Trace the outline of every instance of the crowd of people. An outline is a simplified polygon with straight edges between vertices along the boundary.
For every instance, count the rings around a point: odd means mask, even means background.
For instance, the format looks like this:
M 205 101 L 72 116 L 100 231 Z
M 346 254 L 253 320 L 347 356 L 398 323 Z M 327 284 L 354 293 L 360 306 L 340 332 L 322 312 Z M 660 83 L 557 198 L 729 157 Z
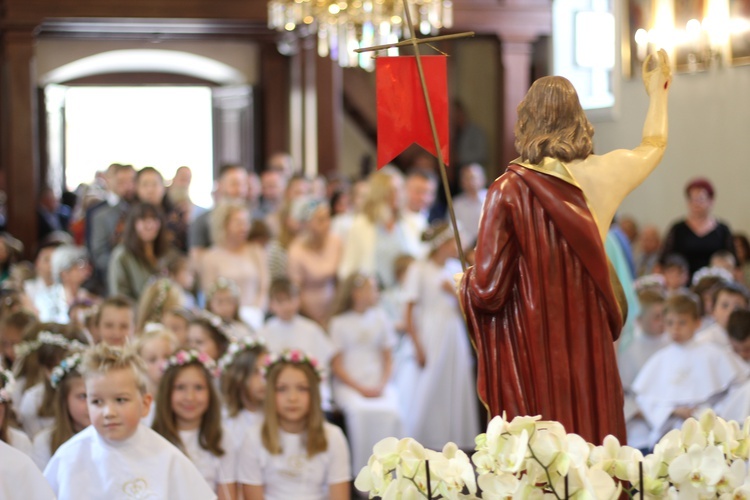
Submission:
M 437 174 L 428 167 L 403 172 L 389 166 L 357 181 L 338 177 L 309 179 L 295 173 L 289 155 L 277 153 L 259 175 L 232 164 L 219 169 L 211 209 L 193 206 L 189 196 L 191 169 L 182 166 L 168 183 L 155 168 L 114 164 L 60 203 L 47 188 L 38 209 L 40 234 L 32 262 L 24 262 L 22 245 L 8 233 L 0 234 L 0 469 L 3 479 L 29 456 L 46 481 L 31 480 L 12 485 L 19 498 L 84 498 L 93 492 L 124 492 L 127 498 L 349 498 L 352 477 L 366 465 L 374 444 L 387 436 L 411 436 L 433 448 L 451 441 L 470 451 L 481 424 L 475 391 L 473 359 L 455 291 L 454 275 L 461 270 L 452 229 L 436 214 Z M 462 193 L 455 200 L 466 249 L 473 247 L 484 195 L 484 168 L 474 163 L 460 170 Z
M 196 208 L 189 199 L 190 169 L 182 166 L 168 184 L 155 168 L 114 164 L 63 205 L 46 190 L 39 208 L 40 233 L 33 263 L 23 261 L 21 243 L 5 232 L 0 240 L 0 474 L 32 478 L 35 472 L 47 479 L 14 482 L 19 498 L 84 498 L 93 490 L 125 492 L 127 498 L 349 498 L 352 476 L 366 465 L 374 444 L 383 438 L 408 436 L 438 450 L 449 440 L 470 451 L 482 423 L 475 390 L 474 362 L 455 290 L 454 276 L 462 271 L 453 231 L 436 210 L 437 176 L 429 167 L 402 172 L 390 166 L 355 181 L 338 177 L 309 179 L 295 173 L 289 155 L 277 154 L 259 175 L 232 164 L 219 169 L 212 209 Z M 625 392 L 629 444 L 648 451 L 663 434 L 710 406 L 721 416 L 742 421 L 750 414 L 750 254 L 750 243 L 712 215 L 714 188 L 707 179 L 695 179 L 684 189 L 689 213 L 665 233 L 622 216 L 608 233 L 606 249 L 631 300 L 630 321 L 617 345 L 619 369 Z M 486 189 L 485 170 L 471 163 L 458 170 L 461 189 L 453 201 L 467 261 L 471 265 Z

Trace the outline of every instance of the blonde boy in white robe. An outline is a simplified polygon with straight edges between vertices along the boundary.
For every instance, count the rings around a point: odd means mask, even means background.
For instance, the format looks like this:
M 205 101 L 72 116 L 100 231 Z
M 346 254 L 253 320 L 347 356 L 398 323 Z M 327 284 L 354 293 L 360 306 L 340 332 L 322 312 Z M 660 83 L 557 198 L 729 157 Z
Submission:
M 732 352 L 710 342 L 699 343 L 693 338 L 700 324 L 698 297 L 688 293 L 678 293 L 668 299 L 665 310 L 665 328 L 672 342 L 654 354 L 643 367 L 633 383 L 633 388 L 639 408 L 652 429 L 649 443 L 651 447 L 669 430 L 680 427 L 684 420 L 698 413 L 702 409 L 714 406 L 729 390 L 745 381 L 750 373 L 750 367 Z
M 86 385 L 88 407 L 92 425 L 77 434 L 59 448 L 45 469 L 44 476 L 60 500 L 88 498 L 176 498 L 188 500 L 214 500 L 216 496 L 191 461 L 175 447 L 155 432 L 139 423 L 148 413 L 152 397 L 147 391 L 147 379 L 144 363 L 133 350 L 100 344 L 86 352 L 81 366 Z
M 638 293 L 640 312 L 637 318 L 633 337 L 630 343 L 617 354 L 619 371 L 625 395 L 625 414 L 627 430 L 628 445 L 640 449 L 648 448 L 651 429 L 636 403 L 632 387 L 634 381 L 639 372 L 651 356 L 669 343 L 669 339 L 664 330 L 664 313 L 666 297 L 663 291 L 656 289 L 647 289 Z

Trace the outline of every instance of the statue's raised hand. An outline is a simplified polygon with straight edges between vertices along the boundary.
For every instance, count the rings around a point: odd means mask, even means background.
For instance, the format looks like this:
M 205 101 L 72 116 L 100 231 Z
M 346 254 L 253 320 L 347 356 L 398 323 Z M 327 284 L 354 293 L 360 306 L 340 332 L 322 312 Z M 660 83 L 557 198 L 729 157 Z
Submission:
M 649 54 L 643 63 L 642 72 L 644 84 L 648 95 L 651 96 L 657 91 L 661 89 L 663 91 L 667 90 L 671 82 L 672 76 L 668 55 L 664 49 L 660 49 L 658 52 Z

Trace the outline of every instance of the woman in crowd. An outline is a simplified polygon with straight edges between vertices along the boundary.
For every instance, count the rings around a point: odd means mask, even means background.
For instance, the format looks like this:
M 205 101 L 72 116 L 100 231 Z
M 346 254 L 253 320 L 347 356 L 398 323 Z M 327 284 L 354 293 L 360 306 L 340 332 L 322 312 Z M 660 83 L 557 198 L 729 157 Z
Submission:
M 150 278 L 161 273 L 165 270 L 167 262 L 173 251 L 168 243 L 163 212 L 153 204 L 138 203 L 131 208 L 124 230 L 123 242 L 114 249 L 109 263 L 108 274 L 109 295 L 124 295 L 137 301 Z
M 304 227 L 290 245 L 288 255 L 288 269 L 289 277 L 299 288 L 301 301 L 300 312 L 325 327 L 330 315 L 332 302 L 334 298 L 336 286 L 336 272 L 340 261 L 342 246 L 338 237 L 331 232 L 331 217 L 330 208 L 324 199 L 304 198 L 295 200 L 293 214 Z

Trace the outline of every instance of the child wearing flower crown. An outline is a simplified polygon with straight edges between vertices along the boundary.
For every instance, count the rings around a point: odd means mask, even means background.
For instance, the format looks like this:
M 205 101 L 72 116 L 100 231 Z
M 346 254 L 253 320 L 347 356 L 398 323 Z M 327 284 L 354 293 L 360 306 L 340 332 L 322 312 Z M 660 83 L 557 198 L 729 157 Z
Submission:
M 92 425 L 78 433 L 58 448 L 45 469 L 44 475 L 59 500 L 91 498 L 93 491 L 98 498 L 149 498 L 191 500 L 211 500 L 217 498 L 193 463 L 168 441 L 139 422 L 147 414 L 152 396 L 147 393 L 147 378 L 145 366 L 133 349 L 100 344 L 85 351 L 80 368 L 85 382 L 88 408 Z
M 214 387 L 212 374 L 216 368 L 214 361 L 203 352 L 180 350 L 168 358 L 156 399 L 156 413 L 152 428 L 188 456 L 199 470 L 208 484 L 218 495 L 219 500 L 230 500 L 236 498 L 235 459 L 234 446 L 223 431 L 221 421 L 221 405 L 219 397 Z
M 233 281 L 220 277 L 215 282 L 208 290 L 206 298 L 206 310 L 218 316 L 222 319 L 225 328 L 230 335 L 236 338 L 243 338 L 252 335 L 253 329 L 243 322 L 240 316 L 240 292 L 238 287 Z M 262 318 L 259 318 L 259 324 L 262 323 Z
M 266 372 L 267 390 L 263 423 L 252 427 L 246 434 L 238 456 L 238 477 L 245 500 L 285 500 L 290 499 L 321 500 L 341 500 L 349 498 L 351 475 L 347 442 L 341 430 L 325 421 L 321 406 L 319 385 L 321 375 L 316 361 L 299 351 L 286 351 L 279 356 L 269 355 L 264 362 Z
M 201 316 L 194 318 L 190 323 L 188 329 L 188 345 L 190 349 L 205 353 L 216 362 L 225 354 L 232 339 L 228 333 L 224 328 L 221 318 L 213 314 L 204 312 Z
M 31 440 L 38 432 L 53 425 L 54 421 L 54 407 L 53 403 L 55 392 L 50 383 L 50 376 L 53 369 L 72 353 L 86 349 L 86 340 L 81 333 L 70 330 L 66 325 L 55 323 L 39 323 L 29 330 L 24 350 L 28 350 L 28 356 L 33 359 L 41 373 L 36 384 L 25 391 L 17 408 L 17 415 L 24 430 Z
M 334 377 L 333 386 L 334 400 L 344 412 L 346 419 L 347 436 L 351 445 L 353 469 L 358 471 L 367 464 L 374 445 L 382 439 L 390 436 L 401 437 L 403 430 L 396 390 L 390 382 L 392 371 L 392 349 L 396 342 L 393 327 L 385 312 L 377 306 L 379 294 L 374 278 L 356 272 L 347 278 L 341 285 L 334 315 L 330 323 L 331 338 L 336 350 L 331 366 Z
M 146 286 L 141 296 L 137 311 L 136 334 L 141 335 L 147 323 L 163 323 L 165 313 L 173 309 L 181 307 L 183 304 L 181 292 L 177 285 L 167 278 L 160 278 Z
M 4 370 L 0 369 L 0 442 L 3 442 L 31 457 L 32 453 L 32 446 L 31 442 L 25 433 L 10 426 L 12 402 L 15 380 L 10 370 Z
M 226 411 L 226 417 L 224 421 L 224 427 L 227 433 L 232 436 L 233 442 L 239 445 L 247 429 L 262 422 L 263 418 L 263 405 L 265 397 L 266 384 L 261 371 L 261 359 L 267 352 L 264 342 L 260 339 L 246 338 L 235 341 L 230 345 L 226 354 L 221 358 L 219 365 L 221 372 L 221 389 Z
M 146 324 L 145 330 L 140 336 L 135 344 L 136 351 L 141 358 L 145 362 L 148 378 L 148 392 L 152 394 L 156 394 L 163 374 L 163 369 L 165 364 L 169 358 L 179 347 L 176 338 L 172 332 L 161 325 L 154 323 Z M 143 420 L 144 425 L 151 426 L 155 415 L 155 401 L 152 401 L 148 415 Z
M 86 399 L 86 391 L 84 382 L 79 370 L 82 357 L 81 353 L 75 353 L 62 361 L 58 366 L 53 369 L 50 379 L 51 387 L 55 390 L 52 404 L 54 413 L 54 422 L 52 426 L 41 431 L 34 437 L 32 458 L 38 467 L 43 470 L 56 450 L 65 442 L 79 432 L 90 425 L 90 421 Z

